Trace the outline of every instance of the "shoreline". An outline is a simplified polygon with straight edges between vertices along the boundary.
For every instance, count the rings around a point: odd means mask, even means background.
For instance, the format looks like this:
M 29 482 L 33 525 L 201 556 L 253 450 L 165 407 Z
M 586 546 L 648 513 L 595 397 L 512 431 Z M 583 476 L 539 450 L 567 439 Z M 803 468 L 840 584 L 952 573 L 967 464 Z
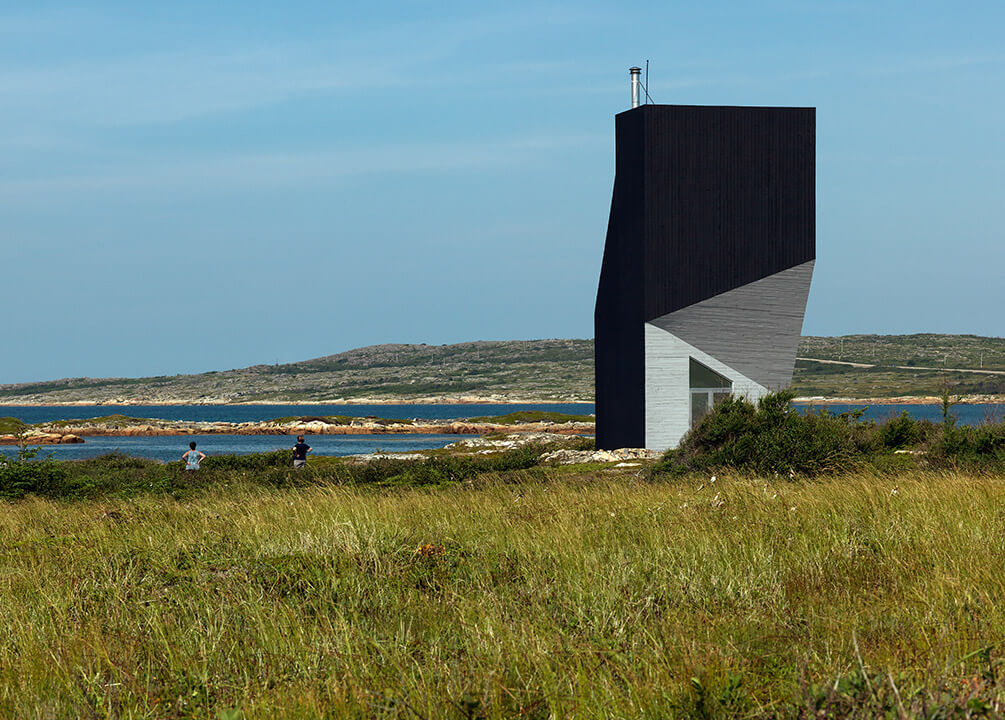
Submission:
M 593 400 L 572 399 L 548 400 L 520 399 L 442 398 L 424 398 L 415 400 L 398 399 L 386 400 L 367 399 L 353 400 L 283 401 L 244 401 L 240 402 L 218 401 L 152 401 L 140 400 L 119 402 L 105 401 L 18 402 L 0 402 L 0 409 L 7 407 L 122 407 L 143 406 L 156 407 L 201 406 L 215 407 L 228 406 L 315 406 L 319 405 L 338 406 L 464 405 L 514 405 L 518 404 L 535 405 L 594 404 Z
M 594 435 L 595 423 L 575 422 L 556 423 L 547 421 L 510 424 L 460 421 L 398 422 L 391 421 L 379 422 L 355 419 L 347 424 L 331 423 L 319 421 L 276 423 L 270 421 L 235 423 L 223 422 L 167 421 L 138 422 L 134 424 L 114 424 L 79 422 L 42 423 L 28 427 L 27 432 L 20 437 L 10 434 L 0 435 L 0 445 L 43 445 L 84 443 L 84 437 L 130 437 L 216 435 L 278 435 L 294 437 L 298 435 L 378 435 L 429 434 L 452 435 L 486 435 L 496 433 L 548 433 L 558 435 Z
M 37 407 L 107 407 L 111 408 L 204 406 L 208 407 L 277 406 L 363 406 L 510 405 L 566 405 L 570 404 L 595 405 L 595 400 L 570 399 L 566 400 L 496 399 L 466 398 L 462 399 L 440 398 L 431 399 L 425 398 L 416 400 L 398 399 L 386 400 L 363 399 L 359 400 L 279 401 L 266 402 L 254 401 L 245 402 L 207 401 L 136 401 L 116 402 L 94 401 L 32 402 L 0 402 L 0 408 Z M 793 398 L 794 403 L 813 405 L 847 404 L 858 405 L 937 405 L 942 402 L 939 396 L 902 396 L 875 398 L 861 398 L 809 396 Z M 953 405 L 988 405 L 1005 404 L 1005 395 L 967 397 L 957 401 Z

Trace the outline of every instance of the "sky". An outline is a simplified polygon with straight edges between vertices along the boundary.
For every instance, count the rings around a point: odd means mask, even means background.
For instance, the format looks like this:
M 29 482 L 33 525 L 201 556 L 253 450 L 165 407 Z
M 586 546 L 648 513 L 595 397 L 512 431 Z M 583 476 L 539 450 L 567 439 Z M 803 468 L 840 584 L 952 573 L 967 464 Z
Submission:
M 817 107 L 817 261 L 803 331 L 807 335 L 936 332 L 1005 336 L 1005 3 L 762 0 L 758 2 L 286 2 L 0 2 L 0 384 L 75 377 L 171 375 L 308 359 L 370 344 L 593 337 L 593 311 L 614 176 L 614 115 L 630 107 L 628 66 L 649 64 L 649 93 L 656 103 Z

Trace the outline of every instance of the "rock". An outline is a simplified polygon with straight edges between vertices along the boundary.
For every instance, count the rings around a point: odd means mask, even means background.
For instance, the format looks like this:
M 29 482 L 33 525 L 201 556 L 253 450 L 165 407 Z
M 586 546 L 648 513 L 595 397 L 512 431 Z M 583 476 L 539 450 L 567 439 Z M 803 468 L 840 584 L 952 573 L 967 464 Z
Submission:
M 614 450 L 584 451 L 558 450 L 541 455 L 541 462 L 553 462 L 559 464 L 597 463 L 607 463 L 611 462 L 620 463 L 614 467 L 630 467 L 640 464 L 623 462 L 630 460 L 646 460 L 655 459 L 660 456 L 657 451 L 640 448 L 622 448 Z
M 61 436 L 59 442 L 61 444 L 78 444 L 84 442 L 83 438 L 73 434 L 68 433 Z
M 349 456 L 349 459 L 356 462 L 367 462 L 373 460 L 403 460 L 414 461 L 425 460 L 426 456 L 420 454 L 402 453 L 371 453 L 365 454 Z

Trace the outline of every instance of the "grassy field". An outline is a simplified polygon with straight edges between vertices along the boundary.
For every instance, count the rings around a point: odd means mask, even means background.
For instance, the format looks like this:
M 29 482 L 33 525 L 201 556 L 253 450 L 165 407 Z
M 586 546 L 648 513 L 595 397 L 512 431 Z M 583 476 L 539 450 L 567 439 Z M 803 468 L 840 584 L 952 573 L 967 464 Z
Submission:
M 716 717 L 959 716 L 995 715 L 1005 689 L 997 663 L 1005 634 L 1005 487 L 1000 477 L 917 471 L 882 478 L 865 472 L 800 483 L 730 476 L 643 480 L 636 470 L 537 468 L 482 474 L 452 487 L 370 489 L 335 485 L 278 489 L 240 482 L 186 494 L 68 502 L 32 499 L 0 504 L 0 716 L 23 718 L 213 718 Z
M 1005 394 L 1005 376 L 954 371 L 921 370 L 885 367 L 859 368 L 801 360 L 796 360 L 791 388 L 800 396 L 833 398 L 938 397 L 943 389 L 948 387 L 953 394 L 967 396 L 1000 396 Z

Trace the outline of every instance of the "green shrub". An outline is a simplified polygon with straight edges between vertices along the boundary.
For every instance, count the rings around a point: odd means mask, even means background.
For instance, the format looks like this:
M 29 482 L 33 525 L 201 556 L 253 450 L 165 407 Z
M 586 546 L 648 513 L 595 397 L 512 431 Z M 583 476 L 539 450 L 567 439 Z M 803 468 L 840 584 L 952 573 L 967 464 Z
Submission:
M 535 411 L 518 411 L 498 416 L 482 416 L 467 418 L 468 422 L 474 422 L 492 424 L 508 425 L 543 422 L 562 423 L 595 423 L 595 415 L 579 415 L 550 411 Z
M 292 467 L 293 453 L 292 449 L 283 449 L 264 453 L 216 455 L 206 457 L 200 464 L 200 471 L 205 470 L 263 470 L 273 468 Z M 169 464 L 173 466 L 181 467 L 185 464 L 181 461 L 176 461 Z
M 933 464 L 941 464 L 953 466 L 962 466 L 974 469 L 981 468 L 1000 471 L 1005 470 L 1005 423 L 996 423 L 974 426 L 962 426 L 948 425 L 942 428 L 943 432 L 935 438 L 928 451 Z
M 19 499 L 27 494 L 50 495 L 59 495 L 66 489 L 67 474 L 63 466 L 47 457 L 41 460 L 37 459 L 38 449 L 21 447 L 15 457 L 0 456 L 0 499 Z
M 688 433 L 678 448 L 668 451 L 653 470 L 660 472 L 681 473 L 729 468 L 743 470 L 765 475 L 812 476 L 849 469 L 857 463 L 863 453 L 871 451 L 874 441 L 868 427 L 860 427 L 855 417 L 846 414 L 836 417 L 825 411 L 809 411 L 802 415 L 791 407 L 792 391 L 766 395 L 756 406 L 740 396 L 731 396 L 723 401 Z
M 905 410 L 898 416 L 889 420 L 881 425 L 878 433 L 880 442 L 885 448 L 898 449 L 916 445 L 921 438 L 921 432 L 917 423 Z

